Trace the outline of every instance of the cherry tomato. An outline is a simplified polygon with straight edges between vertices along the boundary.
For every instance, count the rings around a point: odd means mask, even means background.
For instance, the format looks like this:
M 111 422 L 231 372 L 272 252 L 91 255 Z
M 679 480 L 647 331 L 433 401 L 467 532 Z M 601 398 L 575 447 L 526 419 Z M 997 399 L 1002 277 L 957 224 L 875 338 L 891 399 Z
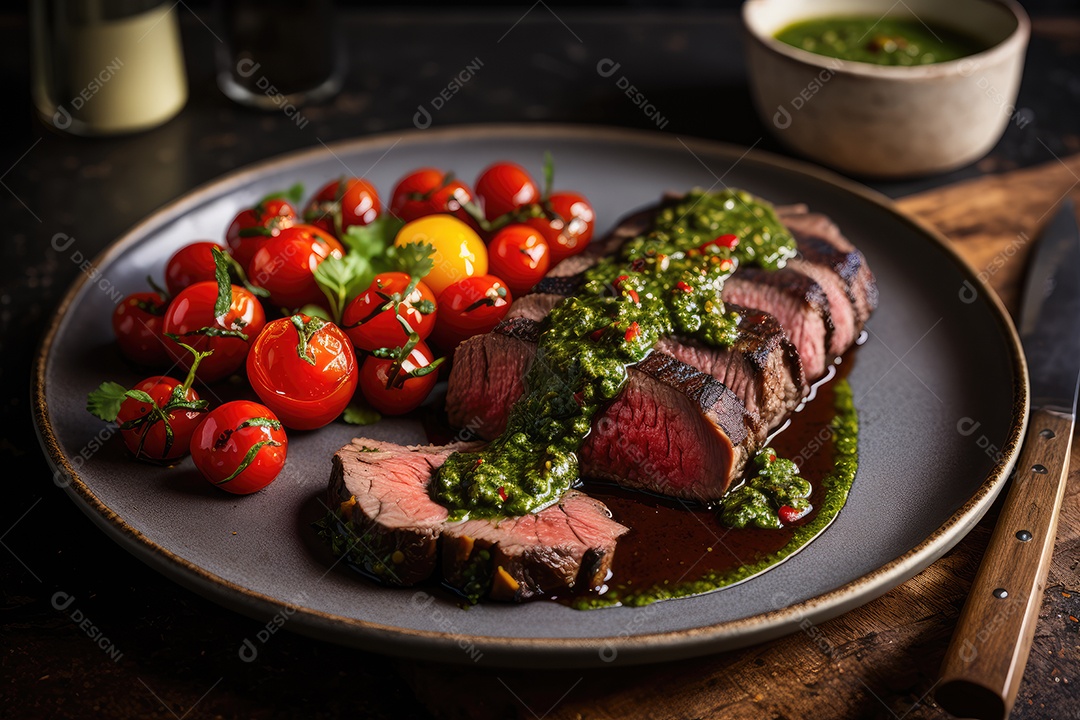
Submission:
M 472 193 L 464 183 L 436 169 L 430 168 L 421 168 L 402 178 L 394 189 L 390 209 L 393 214 L 407 222 L 429 215 L 442 213 L 455 215 L 466 222 L 471 218 L 461 205 L 472 201 Z
M 365 180 L 358 178 L 343 178 L 327 183 L 311 200 L 303 214 L 304 221 L 317 226 L 340 238 L 351 225 L 367 225 L 377 218 L 381 211 L 379 196 L 374 186 Z
M 299 314 L 271 321 L 257 338 L 247 359 L 247 374 L 252 387 L 264 403 L 290 428 L 305 430 L 318 428 L 328 424 L 342 413 L 354 394 L 358 379 L 357 361 L 351 342 L 335 324 Z
M 486 274 L 488 266 L 488 256 L 486 246 L 474 230 L 459 219 L 448 215 L 432 215 L 409 222 L 400 230 L 395 240 L 395 245 L 403 245 L 411 242 L 428 243 L 434 247 L 433 268 L 422 280 L 436 296 L 453 283 L 470 276 Z
M 550 195 L 549 204 L 556 217 L 532 218 L 525 222 L 541 231 L 549 246 L 551 258 L 550 263 L 552 267 L 567 257 L 582 252 L 592 239 L 595 223 L 595 214 L 592 207 L 583 195 L 572 192 L 557 192 Z
M 242 267 L 246 267 L 255 251 L 267 238 L 275 236 L 282 230 L 299 222 L 296 211 L 290 203 L 281 198 L 267 198 L 253 207 L 241 211 L 233 220 L 226 232 L 226 241 L 232 255 Z
M 465 279 L 450 286 L 438 297 L 439 311 L 431 341 L 447 352 L 451 351 L 463 340 L 474 335 L 489 332 L 505 317 L 513 300 L 512 294 L 503 281 L 493 275 L 484 275 Z
M 481 173 L 476 182 L 476 195 L 487 220 L 491 221 L 522 206 L 539 201 L 540 193 L 536 184 L 522 167 L 514 163 L 500 162 L 490 166 Z
M 112 326 L 121 352 L 133 362 L 148 366 L 158 366 L 167 365 L 170 357 L 161 334 L 163 318 L 167 305 L 164 299 L 157 292 L 139 292 L 125 297 L 117 307 L 112 316 Z
M 248 494 L 263 489 L 278 476 L 286 461 L 288 441 L 281 422 L 267 407 L 253 402 L 241 400 L 227 403 L 211 411 L 198 426 L 190 442 L 190 449 L 195 466 L 209 482 L 223 490 L 236 494 Z
M 199 241 L 186 245 L 173 254 L 166 265 L 165 274 L 166 287 L 169 293 L 174 296 L 187 287 L 197 282 L 210 281 L 216 281 L 216 265 L 212 248 L 221 247 L 212 241 Z
M 194 433 L 204 413 L 205 409 L 190 409 L 203 405 L 196 391 L 189 386 L 184 393 L 181 381 L 165 376 L 154 376 L 146 379 L 136 385 L 133 390 L 144 392 L 153 400 L 153 404 L 129 398 L 122 403 L 117 419 L 125 445 L 139 459 L 161 462 L 176 460 L 187 454 L 191 437 Z M 177 389 L 182 390 L 174 397 L 173 391 Z
M 216 282 L 200 282 L 186 288 L 173 299 L 166 312 L 163 323 L 163 333 L 178 336 L 182 342 L 201 352 L 214 351 L 198 366 L 196 377 L 205 383 L 226 377 L 242 367 L 251 343 L 265 326 L 265 313 L 257 298 L 244 288 L 231 284 L 228 310 L 219 317 L 215 312 L 219 289 Z M 165 344 L 173 358 L 186 368 L 191 368 L 191 354 L 166 335 Z
M 410 337 L 401 323 L 403 319 L 423 340 L 430 335 L 436 322 L 435 298 L 430 289 L 422 282 L 418 282 L 408 296 L 402 296 L 412 279 L 408 274 L 400 272 L 389 272 L 377 275 L 372 284 L 346 307 L 342 320 L 346 334 L 357 348 L 368 351 L 404 346 Z
M 517 295 L 526 293 L 547 274 L 550 262 L 550 252 L 548 244 L 538 229 L 529 225 L 517 224 L 505 227 L 495 235 L 489 247 L 489 268 L 491 273 L 504 280 L 511 291 Z
M 360 387 L 365 398 L 372 407 L 385 415 L 400 415 L 416 409 L 427 397 L 439 378 L 435 370 L 440 361 L 436 361 L 427 345 L 421 341 L 400 362 L 395 358 L 387 358 L 370 355 L 364 360 L 360 370 Z
M 340 258 L 344 256 L 344 249 L 337 239 L 319 228 L 308 225 L 295 225 L 282 231 L 276 237 L 270 238 L 256 251 L 247 268 L 249 282 L 268 291 L 270 295 L 270 302 L 279 307 L 298 309 L 307 304 L 325 304 L 325 298 L 314 279 L 314 271 L 325 258 L 332 256 Z

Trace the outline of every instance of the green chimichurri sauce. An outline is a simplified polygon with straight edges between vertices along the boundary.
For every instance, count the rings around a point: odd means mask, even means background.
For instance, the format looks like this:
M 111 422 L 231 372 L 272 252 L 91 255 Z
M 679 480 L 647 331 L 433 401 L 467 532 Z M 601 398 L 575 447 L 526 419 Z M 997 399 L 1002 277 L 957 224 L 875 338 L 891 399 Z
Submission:
M 854 17 L 826 17 L 803 21 L 791 25 L 778 32 L 775 37 L 786 44 L 821 55 L 846 60 L 893 66 L 907 66 L 924 65 L 958 59 L 986 50 L 987 44 L 965 33 L 938 25 L 928 26 L 917 18 L 858 16 Z
M 626 243 L 619 255 L 602 260 L 588 272 L 583 290 L 558 304 L 544 321 L 535 359 L 526 379 L 527 393 L 512 407 L 505 432 L 480 451 L 453 453 L 438 471 L 430 488 L 433 498 L 451 510 L 451 518 L 516 516 L 534 512 L 557 500 L 578 478 L 577 452 L 589 431 L 596 412 L 619 394 L 627 380 L 627 368 L 645 358 L 661 337 L 678 334 L 716 346 L 728 346 L 736 339 L 740 317 L 725 308 L 719 297 L 724 282 L 741 262 L 777 269 L 796 253 L 795 244 L 770 205 L 740 190 L 713 193 L 695 190 L 678 203 L 659 212 L 653 230 Z
M 658 584 L 639 589 L 631 587 L 632 579 L 620 583 L 618 576 L 613 579 L 614 585 L 603 594 L 584 596 L 573 599 L 570 604 L 577 609 L 591 609 L 618 605 L 641 606 L 660 600 L 682 597 L 708 592 L 743 581 L 788 558 L 816 537 L 832 523 L 844 505 L 854 480 L 858 464 L 858 417 L 854 407 L 851 388 L 846 380 L 839 380 L 833 387 L 835 415 L 829 425 L 833 449 L 832 468 L 819 483 L 823 492 L 815 515 L 795 527 L 790 539 L 777 550 L 760 554 L 747 562 L 741 562 L 731 569 L 706 572 L 688 581 Z M 794 487 L 794 496 L 766 491 L 757 499 L 728 502 L 744 488 L 749 487 L 758 489 L 779 483 L 784 486 L 792 479 L 798 477 L 798 470 L 791 461 L 781 459 L 771 460 L 768 449 L 761 451 L 755 463 L 758 471 L 740 488 L 731 493 L 717 509 L 722 523 L 727 524 L 729 513 L 735 512 L 737 520 L 745 510 L 750 518 L 763 518 L 769 513 L 775 520 L 780 503 L 789 504 L 793 499 L 805 502 L 801 487 Z M 747 520 L 746 528 L 752 526 L 754 521 Z M 766 522 L 762 527 L 776 527 Z M 766 509 L 760 514 L 756 513 L 759 508 Z

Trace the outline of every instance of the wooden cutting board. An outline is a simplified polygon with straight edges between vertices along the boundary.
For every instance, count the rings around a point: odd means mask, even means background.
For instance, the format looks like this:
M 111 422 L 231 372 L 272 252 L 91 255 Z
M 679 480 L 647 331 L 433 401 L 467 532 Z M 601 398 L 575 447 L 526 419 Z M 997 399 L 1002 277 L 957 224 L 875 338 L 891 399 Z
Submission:
M 707 657 L 653 666 L 582 671 L 498 671 L 401 661 L 398 666 L 424 704 L 440 718 L 510 718 L 564 720 L 639 718 L 887 718 L 910 720 L 947 717 L 933 702 L 932 691 L 940 663 L 996 518 L 997 508 L 949 554 L 911 580 L 874 601 L 843 616 L 770 643 Z M 1059 201 L 1070 192 L 1080 204 L 1080 159 L 1079 155 L 1037 167 L 978 179 L 901 199 L 899 207 L 938 228 L 998 292 L 1011 311 L 1015 312 L 1028 251 Z M 1069 484 L 1036 636 L 1013 718 L 1080 718 L 1080 452 L 1074 449 Z

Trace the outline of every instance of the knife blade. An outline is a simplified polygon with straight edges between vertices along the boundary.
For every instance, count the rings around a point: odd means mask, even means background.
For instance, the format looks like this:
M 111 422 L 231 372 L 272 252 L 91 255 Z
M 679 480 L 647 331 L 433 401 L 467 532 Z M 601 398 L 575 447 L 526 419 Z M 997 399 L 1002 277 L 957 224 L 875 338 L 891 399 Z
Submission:
M 1065 201 L 1047 224 L 1033 252 L 1022 299 L 1018 327 L 1030 375 L 1032 407 L 1027 433 L 996 525 L 943 661 L 935 696 L 940 706 L 958 717 L 1005 720 L 1012 708 L 1028 657 L 1042 599 L 1067 477 L 1080 378 L 1080 233 L 1072 201 Z

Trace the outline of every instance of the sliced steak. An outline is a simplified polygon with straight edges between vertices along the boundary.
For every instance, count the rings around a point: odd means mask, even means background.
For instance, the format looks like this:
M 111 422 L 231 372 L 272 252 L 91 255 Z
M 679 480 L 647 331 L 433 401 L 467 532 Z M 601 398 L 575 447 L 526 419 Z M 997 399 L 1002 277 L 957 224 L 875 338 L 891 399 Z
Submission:
M 814 264 L 829 268 L 841 281 L 845 291 L 855 310 L 855 322 L 860 331 L 878 304 L 878 291 L 874 277 L 864 257 L 844 235 L 833 221 L 823 214 L 807 212 L 804 207 L 778 209 L 779 217 L 796 239 L 801 259 Z
M 593 430 L 578 453 L 583 475 L 614 480 L 623 485 L 695 500 L 717 500 L 741 473 L 746 461 L 764 438 L 768 429 L 731 390 L 710 376 L 665 353 L 655 350 L 646 359 L 629 369 L 629 380 L 621 395 L 593 419 Z M 484 438 L 492 438 L 504 431 L 511 407 L 524 392 L 524 379 L 535 355 L 540 326 L 534 321 L 519 319 L 501 324 L 494 332 L 472 338 L 459 345 L 449 382 L 446 404 L 450 424 L 473 427 Z M 492 377 L 492 368 L 514 368 L 500 373 L 497 379 Z
M 751 267 L 740 268 L 724 286 L 723 301 L 775 315 L 798 350 L 807 377 L 813 381 L 824 375 L 827 365 L 853 345 L 877 303 L 877 286 L 863 256 L 826 216 L 807 212 L 804 206 L 777 207 L 778 216 L 795 238 L 799 253 L 783 270 L 769 271 Z M 623 242 L 649 229 L 650 219 L 662 205 L 678 199 L 669 195 L 660 204 L 635 213 L 619 224 L 614 231 L 597 243 L 598 250 L 577 256 L 577 262 L 560 264 L 558 273 L 553 273 L 538 283 L 533 292 L 516 300 L 507 316 L 540 320 L 561 296 L 573 294 L 580 286 L 581 274 L 606 253 L 615 252 Z
M 354 557 L 363 558 L 361 563 L 366 570 L 389 584 L 412 585 L 432 575 L 438 563 L 438 539 L 448 519 L 447 509 L 430 499 L 427 492 L 427 484 L 433 470 L 441 466 L 447 455 L 460 445 L 403 447 L 384 442 L 359 438 L 335 453 L 328 491 L 328 508 L 338 511 L 342 522 L 352 523 Z
M 683 338 L 664 338 L 656 345 L 657 349 L 709 375 L 732 390 L 750 412 L 756 413 L 768 430 L 778 427 L 806 395 L 809 389 L 796 346 L 790 341 L 780 323 L 771 314 L 730 304 L 730 308 L 742 316 L 739 337 L 731 348 L 717 348 Z M 540 322 L 564 296 L 551 293 L 531 293 L 514 302 L 506 319 L 524 319 Z M 496 380 L 495 388 L 507 387 Z M 492 368 L 492 372 L 501 374 L 504 370 Z M 516 367 L 510 374 L 521 372 Z M 478 357 L 475 362 L 486 362 Z
M 806 375 L 812 380 L 822 376 L 828 363 L 834 329 L 829 299 L 824 289 L 809 276 L 788 267 L 775 271 L 741 266 L 724 284 L 722 298 L 725 302 L 766 311 L 776 317 L 797 349 Z
M 459 443 L 442 446 L 400 446 L 387 442 L 358 438 L 335 454 L 328 492 L 329 505 L 352 534 L 345 540 L 351 545 L 350 557 L 359 559 L 365 569 L 391 585 L 412 585 L 431 576 L 441 563 L 444 580 L 469 594 L 484 595 L 503 600 L 521 600 L 571 589 L 598 587 L 606 577 L 618 540 L 628 529 L 612 519 L 604 504 L 573 489 L 559 501 L 535 514 L 514 518 L 452 522 L 447 519 L 447 510 L 429 497 L 427 487 L 433 473 L 453 451 L 478 448 L 477 443 Z
M 709 375 L 727 387 L 742 400 L 748 411 L 756 413 L 768 431 L 779 426 L 807 394 L 809 389 L 798 352 L 775 317 L 767 313 L 731 304 L 727 307 L 740 315 L 739 335 L 731 348 L 719 348 L 681 338 L 663 338 L 655 348 Z

